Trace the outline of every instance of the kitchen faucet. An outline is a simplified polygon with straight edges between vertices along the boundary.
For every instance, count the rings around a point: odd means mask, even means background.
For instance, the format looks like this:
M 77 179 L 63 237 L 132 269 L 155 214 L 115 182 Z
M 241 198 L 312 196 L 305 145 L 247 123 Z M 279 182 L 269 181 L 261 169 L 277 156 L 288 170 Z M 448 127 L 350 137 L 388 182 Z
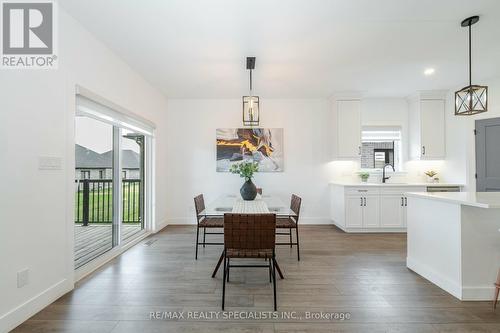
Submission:
M 382 183 L 386 183 L 386 180 L 390 178 L 390 176 L 388 177 L 386 177 L 385 172 L 387 166 L 391 166 L 394 172 L 395 172 L 395 169 L 393 165 L 389 163 L 385 164 L 383 168 Z

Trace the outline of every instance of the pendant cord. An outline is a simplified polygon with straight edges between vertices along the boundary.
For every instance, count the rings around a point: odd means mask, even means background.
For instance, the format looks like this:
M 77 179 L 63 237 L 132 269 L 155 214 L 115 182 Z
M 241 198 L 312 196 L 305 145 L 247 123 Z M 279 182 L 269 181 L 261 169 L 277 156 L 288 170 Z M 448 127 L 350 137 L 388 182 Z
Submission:
M 471 24 L 469 24 L 469 86 L 473 85 L 472 84 L 471 75 L 472 77 L 472 68 L 471 51 Z
M 250 96 L 252 96 L 252 70 L 250 70 Z

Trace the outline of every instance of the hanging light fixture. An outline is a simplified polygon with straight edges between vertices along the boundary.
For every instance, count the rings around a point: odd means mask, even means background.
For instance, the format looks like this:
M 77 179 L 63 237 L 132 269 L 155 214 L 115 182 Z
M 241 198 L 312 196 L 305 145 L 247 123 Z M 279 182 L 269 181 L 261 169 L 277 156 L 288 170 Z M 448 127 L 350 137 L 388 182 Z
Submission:
M 455 115 L 472 115 L 484 112 L 487 112 L 488 102 L 488 86 L 472 85 L 472 75 L 471 44 L 471 26 L 479 21 L 479 16 L 473 16 L 466 19 L 461 22 L 461 27 L 468 27 L 469 37 L 469 85 L 455 92 Z
M 246 57 L 246 69 L 249 70 L 249 96 L 243 96 L 243 126 L 259 126 L 259 97 L 253 95 L 252 76 L 252 72 L 255 68 L 256 57 Z

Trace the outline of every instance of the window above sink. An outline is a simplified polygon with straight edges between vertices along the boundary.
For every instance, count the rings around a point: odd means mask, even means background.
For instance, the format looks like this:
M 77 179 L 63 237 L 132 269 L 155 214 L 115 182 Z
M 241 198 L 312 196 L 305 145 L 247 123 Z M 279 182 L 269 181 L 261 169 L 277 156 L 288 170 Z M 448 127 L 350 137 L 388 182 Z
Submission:
M 394 166 L 396 172 L 401 171 L 402 157 L 402 153 L 401 134 L 402 130 L 400 126 L 362 126 L 362 139 L 360 163 L 361 169 L 369 172 L 374 171 L 380 171 L 386 164 L 390 164 Z

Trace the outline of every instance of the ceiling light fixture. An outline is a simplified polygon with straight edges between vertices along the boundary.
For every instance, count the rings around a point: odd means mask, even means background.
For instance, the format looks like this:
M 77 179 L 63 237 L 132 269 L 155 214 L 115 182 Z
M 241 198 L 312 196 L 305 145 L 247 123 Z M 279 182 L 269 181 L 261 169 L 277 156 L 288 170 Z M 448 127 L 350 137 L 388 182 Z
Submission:
M 252 72 L 255 68 L 256 57 L 246 57 L 246 69 L 249 70 L 249 96 L 243 96 L 243 126 L 259 126 L 259 97 L 253 95 L 252 76 Z
M 473 16 L 466 19 L 461 22 L 461 27 L 468 27 L 469 37 L 469 85 L 455 92 L 455 115 L 473 115 L 484 112 L 487 112 L 488 102 L 488 86 L 472 85 L 472 81 L 471 79 L 472 75 L 471 44 L 471 26 L 479 21 L 479 16 Z
M 433 68 L 426 68 L 424 71 L 424 75 L 427 76 L 433 75 L 435 73 L 435 69 Z

